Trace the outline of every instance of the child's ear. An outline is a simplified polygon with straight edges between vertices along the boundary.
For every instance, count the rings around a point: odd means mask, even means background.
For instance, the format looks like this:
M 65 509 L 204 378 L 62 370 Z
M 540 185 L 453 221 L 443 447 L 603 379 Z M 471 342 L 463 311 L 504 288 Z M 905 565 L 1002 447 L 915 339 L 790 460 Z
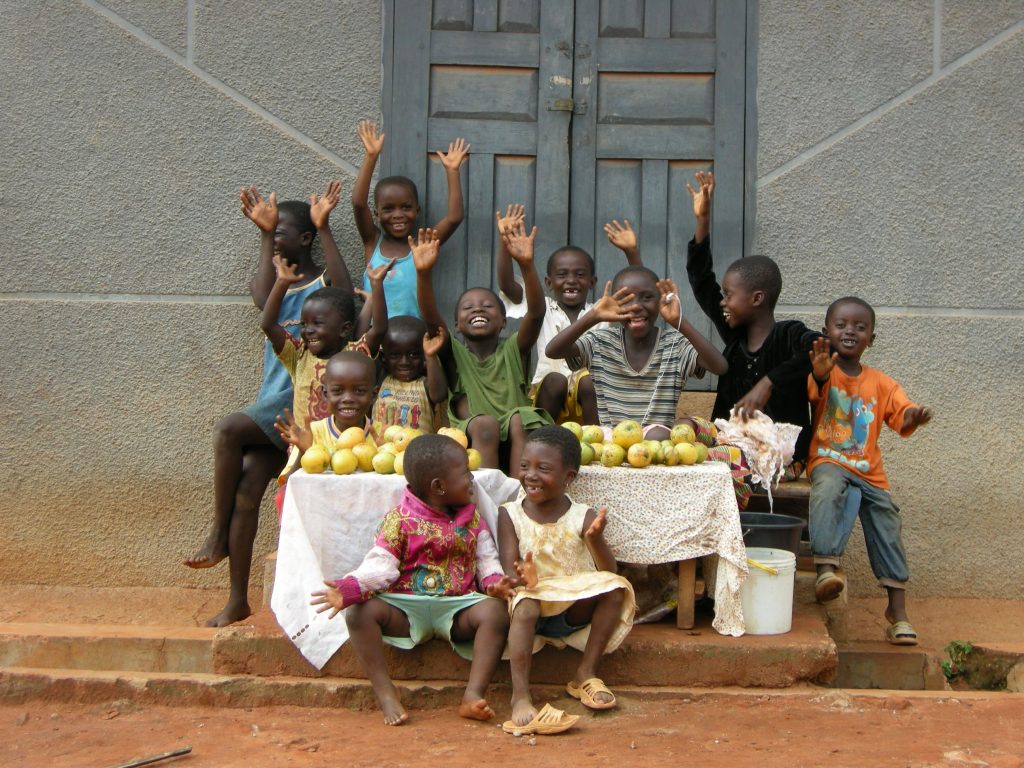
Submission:
M 429 487 L 432 494 L 443 496 L 446 492 L 443 481 L 439 478 L 435 478 L 431 480 Z
M 545 287 L 546 288 L 550 290 L 552 286 L 551 280 L 549 275 L 545 275 L 544 279 L 544 283 Z
M 868 342 L 867 346 L 870 347 L 873 345 L 876 335 L 873 331 Z
M 593 289 L 597 283 L 597 279 L 596 275 L 592 275 L 590 279 L 589 284 L 590 288 Z
M 340 337 L 345 338 L 349 338 L 352 332 L 353 328 L 353 321 L 344 321 L 341 327 Z
M 568 486 L 575 480 L 578 475 L 578 470 L 574 469 L 566 469 L 565 483 Z
M 765 303 L 766 295 L 763 290 L 756 290 L 751 293 L 751 306 L 760 306 Z
M 300 238 L 300 242 L 302 246 L 306 247 L 310 247 L 316 234 L 308 231 L 304 231 Z

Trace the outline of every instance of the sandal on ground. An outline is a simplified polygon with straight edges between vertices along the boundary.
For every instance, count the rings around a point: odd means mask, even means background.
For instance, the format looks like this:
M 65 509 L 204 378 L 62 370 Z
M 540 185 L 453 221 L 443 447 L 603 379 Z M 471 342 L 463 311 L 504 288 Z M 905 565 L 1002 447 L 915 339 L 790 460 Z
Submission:
M 893 645 L 912 646 L 918 644 L 918 635 L 912 626 L 909 621 L 896 621 L 889 625 L 886 629 L 885 635 L 888 642 Z
M 600 678 L 589 678 L 578 685 L 573 682 L 568 683 L 566 687 L 567 693 L 574 698 L 579 699 L 584 706 L 596 710 L 604 710 L 613 708 L 617 706 L 617 701 L 614 695 Z M 611 696 L 611 701 L 601 701 L 596 699 L 597 693 L 605 693 Z
M 514 735 L 551 735 L 561 733 L 572 727 L 579 719 L 579 715 L 570 715 L 561 710 L 553 707 L 549 704 L 545 704 L 537 713 L 531 721 L 524 725 L 517 725 L 511 720 L 505 722 L 502 726 L 502 730 L 506 733 Z
M 815 584 L 815 595 L 818 602 L 823 603 L 828 602 L 837 598 L 841 594 L 845 587 L 845 580 L 834 571 L 824 571 L 818 575 Z

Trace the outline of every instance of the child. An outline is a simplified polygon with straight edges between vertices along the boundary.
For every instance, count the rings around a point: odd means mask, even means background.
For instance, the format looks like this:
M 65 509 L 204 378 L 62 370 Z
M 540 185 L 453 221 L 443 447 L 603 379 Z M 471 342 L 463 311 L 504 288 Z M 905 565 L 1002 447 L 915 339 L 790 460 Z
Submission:
M 366 434 L 370 434 L 370 421 L 368 416 L 376 393 L 376 367 L 372 359 L 361 352 L 350 350 L 343 350 L 332 356 L 327 363 L 322 382 L 323 394 L 330 412 L 328 417 L 310 423 L 307 428 L 296 422 L 290 411 L 285 409 L 283 417 L 278 418 L 275 427 L 285 441 L 296 449 L 299 458 L 314 444 L 322 447 L 329 453 L 333 453 L 342 432 L 354 426 L 362 428 Z
M 845 582 L 835 570 L 859 513 L 872 571 L 888 595 L 886 638 L 895 645 L 915 645 L 918 639 L 906 612 L 905 590 L 909 575 L 901 535 L 901 520 L 898 507 L 892 502 L 877 440 L 884 423 L 905 438 L 931 419 L 931 409 L 910 402 L 900 385 L 880 371 L 860 363 L 863 352 L 874 343 L 875 312 L 871 306 L 860 298 L 846 297 L 833 302 L 826 312 L 824 334 L 828 337 L 816 339 L 809 354 L 812 370 L 807 382 L 808 395 L 815 408 L 815 427 L 807 466 L 812 483 L 809 505 L 810 538 L 818 575 L 815 588 L 816 597 L 823 602 L 835 598 L 844 590 Z
M 372 121 L 362 120 L 357 130 L 365 149 L 365 156 L 353 189 L 352 203 L 356 225 L 364 246 L 364 253 L 367 269 L 379 267 L 392 259 L 396 264 L 384 285 L 389 316 L 406 315 L 421 316 L 416 293 L 416 272 L 407 245 L 407 239 L 413 231 L 420 211 L 417 188 L 412 180 L 402 176 L 392 176 L 379 180 L 374 189 L 374 202 L 379 230 L 368 203 L 369 185 L 385 139 Z M 463 218 L 463 204 L 459 169 L 468 155 L 470 145 L 460 138 L 450 143 L 448 153 L 436 152 L 445 170 L 448 190 L 448 213 L 434 227 L 440 242 L 444 243 L 457 229 Z M 363 289 L 370 292 L 368 272 Z
M 397 316 L 389 319 L 386 333 L 382 343 L 382 360 L 387 374 L 380 385 L 377 399 L 373 409 L 373 430 L 379 441 L 388 426 L 397 424 L 430 432 L 435 432 L 434 407 L 447 399 L 447 383 L 437 355 L 445 340 L 443 332 L 431 339 L 426 336 L 426 327 L 421 319 L 410 316 Z
M 509 441 L 509 476 L 517 477 L 522 446 L 529 431 L 552 421 L 547 412 L 532 406 L 526 393 L 526 374 L 531 350 L 537 340 L 544 315 L 544 295 L 532 260 L 536 226 L 528 237 L 521 221 L 502 236 L 511 256 L 519 263 L 525 286 L 527 310 L 515 335 L 502 340 L 500 334 L 506 323 L 503 304 L 492 290 L 485 288 L 469 288 L 458 298 L 455 313 L 456 327 L 466 341 L 449 338 L 442 344 L 438 355 L 444 368 L 451 396 L 448 413 L 450 423 L 467 433 L 471 446 L 479 450 L 483 467 L 498 467 L 500 442 Z M 419 303 L 429 332 L 440 333 L 446 326 L 437 308 L 431 278 L 439 247 L 439 240 L 431 230 L 420 230 L 417 244 L 409 239 L 416 265 Z
M 184 564 L 193 568 L 211 568 L 227 557 L 231 558 L 231 594 L 224 608 L 206 622 L 207 626 L 222 627 L 251 615 L 247 592 L 252 549 L 261 501 L 269 480 L 281 471 L 286 459 L 286 446 L 274 428 L 275 416 L 292 403 L 293 391 L 288 373 L 276 359 L 269 340 L 265 345 L 263 382 L 255 403 L 222 419 L 216 426 L 214 484 L 214 522 L 205 543 Z M 309 203 L 288 200 L 278 204 L 274 192 L 265 200 L 253 186 L 241 189 L 241 212 L 259 228 L 261 235 L 259 267 L 249 286 L 255 306 L 263 310 L 275 279 L 274 254 L 280 256 L 302 274 L 316 277 L 292 284 L 282 298 L 276 318 L 285 329 L 298 328 L 301 307 L 306 298 L 330 282 L 345 292 L 352 289 L 348 270 L 340 256 L 328 223 L 330 213 L 339 201 L 341 182 L 330 181 L 323 196 L 310 195 Z M 311 248 L 315 236 L 320 235 L 326 271 L 321 273 L 312 259 Z
M 594 380 L 601 427 L 609 428 L 626 419 L 640 421 L 647 439 L 667 439 L 676 420 L 676 407 L 687 378 L 692 375 L 702 376 L 705 369 L 721 376 L 729 368 L 722 354 L 681 315 L 675 284 L 670 280 L 659 280 L 654 272 L 644 266 L 629 266 L 620 271 L 605 287 L 604 294 L 591 311 L 582 315 L 548 344 L 546 353 L 549 357 L 566 359 L 572 369 L 587 367 Z M 662 331 L 656 325 L 659 312 L 669 327 Z M 617 323 L 609 327 L 595 328 L 601 322 Z
M 544 284 L 553 295 L 545 297 L 546 310 L 539 337 L 537 363 L 529 394 L 531 402 L 548 412 L 559 423 L 573 421 L 584 424 L 597 424 L 599 417 L 593 383 L 586 369 L 572 371 L 563 360 L 553 360 L 543 353 L 549 341 L 593 306 L 586 298 L 596 282 L 593 257 L 583 249 L 570 245 L 558 249 L 549 257 Z M 512 260 L 503 244 L 499 249 L 497 268 L 499 290 L 508 317 L 521 319 L 526 310 L 522 283 L 515 281 Z M 630 264 L 640 264 L 635 236 L 627 220 L 625 228 L 616 221 L 604 226 L 610 241 L 625 252 Z M 515 222 L 523 219 L 524 206 L 509 205 L 505 216 L 496 213 L 499 234 L 503 234 Z
M 401 503 L 384 516 L 373 547 L 358 568 L 337 581 L 325 581 L 327 589 L 314 592 L 312 602 L 322 612 L 333 608 L 330 618 L 348 607 L 345 617 L 355 651 L 368 676 L 387 725 L 401 725 L 408 717 L 387 671 L 381 642 L 408 650 L 436 636 L 447 640 L 461 657 L 472 660 L 467 688 L 457 712 L 468 719 L 487 720 L 494 715 L 484 696 L 501 655 L 508 627 L 507 611 L 501 600 L 507 596 L 511 581 L 503 575 L 494 540 L 474 503 L 473 475 L 468 468 L 466 451 L 449 437 L 425 434 L 410 443 L 405 453 L 404 470 L 408 485 Z
M 784 479 L 794 479 L 802 474 L 810 438 L 810 421 L 805 382 L 810 371 L 807 355 L 817 334 L 797 320 L 775 321 L 774 311 L 782 286 L 781 274 L 773 260 L 763 256 L 752 256 L 734 261 L 724 273 L 720 290 L 714 273 L 709 237 L 709 220 L 714 184 L 713 173 L 696 173 L 699 192 L 688 185 L 696 221 L 695 235 L 688 245 L 687 274 L 695 297 L 704 312 L 712 321 L 725 344 L 724 355 L 728 363 L 728 372 L 719 378 L 712 418 L 728 419 L 733 407 L 741 418 L 760 410 L 774 421 L 789 423 L 801 427 L 794 454 L 793 464 Z
M 537 715 L 528 689 L 532 655 L 546 641 L 561 647 L 567 643 L 584 653 L 573 678 L 566 691 L 592 710 L 616 707 L 616 698 L 596 674 L 601 655 L 618 647 L 631 629 L 636 603 L 630 583 L 616 573 L 616 560 L 603 536 L 607 510 L 596 512 L 585 504 L 574 503 L 565 491 L 580 469 L 580 443 L 570 431 L 557 426 L 545 426 L 529 434 L 521 460 L 520 480 L 526 495 L 519 501 L 504 504 L 499 511 L 498 538 L 501 561 L 507 575 L 518 572 L 524 587 L 516 590 L 510 599 L 509 651 L 512 677 L 512 720 L 506 727 L 522 731 Z

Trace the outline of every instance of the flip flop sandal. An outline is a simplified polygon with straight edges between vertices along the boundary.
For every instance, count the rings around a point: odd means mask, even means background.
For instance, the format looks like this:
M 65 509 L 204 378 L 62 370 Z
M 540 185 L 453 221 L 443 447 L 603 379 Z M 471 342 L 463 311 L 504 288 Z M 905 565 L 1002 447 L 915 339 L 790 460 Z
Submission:
M 506 733 L 517 736 L 526 735 L 551 735 L 564 732 L 576 724 L 579 719 L 579 715 L 570 715 L 561 710 L 553 707 L 549 704 L 545 704 L 527 725 L 517 725 L 511 720 L 505 722 L 502 726 L 502 730 Z
M 617 706 L 617 701 L 614 695 L 599 678 L 590 678 L 577 686 L 574 682 L 567 683 L 566 692 L 574 698 L 579 699 L 584 706 L 596 710 L 604 710 L 613 708 Z M 594 696 L 599 693 L 606 693 L 612 696 L 611 702 L 599 701 Z
M 839 596 L 845 588 L 845 581 L 834 571 L 825 571 L 818 575 L 815 584 L 815 594 L 816 598 L 819 603 L 829 602 Z
M 916 632 L 909 621 L 896 621 L 888 626 L 885 633 L 887 641 L 891 644 L 905 646 L 912 646 L 918 644 L 918 637 Z

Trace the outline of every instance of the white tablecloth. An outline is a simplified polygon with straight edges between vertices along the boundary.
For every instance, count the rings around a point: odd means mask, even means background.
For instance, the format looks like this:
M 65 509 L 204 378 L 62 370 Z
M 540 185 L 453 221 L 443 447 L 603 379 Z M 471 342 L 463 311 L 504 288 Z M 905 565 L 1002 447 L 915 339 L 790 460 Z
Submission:
M 691 466 L 650 466 L 642 469 L 619 467 L 585 466 L 569 491 L 574 499 L 590 504 L 593 508 L 608 507 L 608 521 L 605 537 L 620 563 L 655 564 L 689 559 L 714 554 L 719 555 L 714 581 L 715 615 L 713 626 L 719 633 L 737 636 L 746 631 L 738 592 L 748 570 L 737 503 L 728 466 L 722 463 L 709 462 Z
M 376 528 L 385 513 L 400 502 L 406 484 L 403 476 L 360 473 L 342 476 L 331 474 L 309 475 L 301 470 L 290 477 L 285 498 L 271 607 L 279 623 L 307 660 L 320 669 L 349 637 L 343 615 L 328 620 L 329 611 L 319 615 L 310 603 L 310 592 L 323 588 L 323 580 L 340 578 L 358 566 L 373 544 Z M 492 532 L 496 532 L 497 506 L 519 494 L 520 484 L 494 468 L 475 471 L 476 503 Z

